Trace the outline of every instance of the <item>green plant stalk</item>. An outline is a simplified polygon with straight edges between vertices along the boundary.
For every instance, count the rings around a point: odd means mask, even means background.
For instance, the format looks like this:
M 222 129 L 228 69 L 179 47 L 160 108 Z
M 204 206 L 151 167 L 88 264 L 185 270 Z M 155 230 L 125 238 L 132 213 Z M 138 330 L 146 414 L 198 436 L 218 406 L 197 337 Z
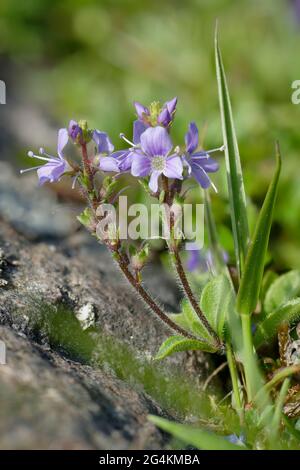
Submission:
M 254 395 L 254 384 L 252 384 L 253 371 L 256 366 L 255 361 L 255 357 L 253 348 L 253 344 L 251 326 L 251 315 L 241 315 L 242 326 L 243 344 L 244 345 L 243 352 L 243 364 L 245 373 L 246 389 L 248 402 L 252 402 Z
M 276 442 L 278 438 L 279 435 L 280 425 L 282 414 L 282 410 L 287 393 L 290 383 L 290 378 L 286 378 L 283 383 L 278 397 L 276 403 L 276 405 L 272 422 L 271 431 L 271 436 L 272 446 L 276 448 Z
M 233 392 L 237 408 L 237 412 L 240 418 L 241 422 L 243 421 L 243 412 L 242 403 L 239 386 L 238 379 L 238 377 L 236 365 L 231 346 L 228 342 L 226 345 L 226 352 L 228 364 L 229 369 L 231 378 Z
M 296 364 L 298 365 L 293 365 L 280 370 L 276 373 L 275 373 L 273 377 L 270 381 L 266 383 L 262 390 L 259 391 L 257 395 L 258 397 L 263 391 L 266 392 L 270 392 L 277 384 L 281 382 L 288 377 L 300 371 L 300 364 Z

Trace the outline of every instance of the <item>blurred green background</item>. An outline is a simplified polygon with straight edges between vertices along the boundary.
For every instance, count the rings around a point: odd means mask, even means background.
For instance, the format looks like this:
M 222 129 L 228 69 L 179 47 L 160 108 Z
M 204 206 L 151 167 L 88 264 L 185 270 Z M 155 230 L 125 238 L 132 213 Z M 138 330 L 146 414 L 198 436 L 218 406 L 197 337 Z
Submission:
M 25 157 L 30 142 L 33 148 L 44 144 L 50 151 L 55 149 L 54 129 L 66 125 L 69 119 L 88 119 L 90 126 L 108 131 L 116 147 L 122 145 L 118 136 L 121 131 L 130 136 L 134 111 L 131 102 L 138 100 L 146 104 L 156 99 L 165 100 L 177 95 L 179 100 L 178 110 L 173 130 L 174 141 L 181 144 L 189 121 L 194 120 L 201 126 L 206 126 L 205 148 L 209 148 L 221 145 L 221 133 L 213 50 L 214 22 L 219 19 L 220 41 L 231 93 L 247 192 L 253 203 L 249 203 L 250 211 L 254 216 L 263 198 L 274 167 L 274 139 L 280 139 L 283 156 L 283 172 L 272 237 L 272 254 L 276 268 L 282 270 L 300 265 L 300 195 L 299 172 L 300 134 L 299 130 L 300 106 L 291 104 L 292 81 L 300 78 L 299 44 L 300 28 L 295 10 L 297 1 L 279 0 L 138 0 L 0 0 L 0 52 L 1 78 L 7 82 L 7 105 L 1 107 L 1 158 L 8 160 L 16 158 L 19 166 L 29 165 Z M 225 187 L 224 165 L 220 156 L 222 170 L 214 179 L 220 191 L 213 201 L 218 220 L 222 225 L 220 231 L 224 247 L 231 251 L 231 242 L 228 234 L 230 225 Z M 43 118 L 48 126 L 41 126 Z

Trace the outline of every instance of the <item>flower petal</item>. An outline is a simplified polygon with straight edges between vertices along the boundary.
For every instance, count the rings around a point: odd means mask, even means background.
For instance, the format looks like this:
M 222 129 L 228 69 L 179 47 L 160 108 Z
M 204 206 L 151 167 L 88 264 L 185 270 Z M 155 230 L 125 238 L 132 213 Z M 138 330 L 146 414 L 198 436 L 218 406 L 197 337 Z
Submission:
M 58 181 L 64 172 L 66 168 L 66 163 L 64 160 L 54 159 L 43 165 L 37 170 L 37 172 L 39 180 L 39 184 L 41 185 L 48 181 L 50 182 L 54 182 Z
M 159 124 L 165 127 L 168 127 L 172 120 L 172 118 L 167 108 L 163 108 L 163 109 L 158 116 L 157 121 Z
M 134 176 L 139 177 L 143 177 L 148 176 L 151 170 L 151 163 L 150 159 L 146 156 L 140 153 L 134 152 L 132 152 L 132 157 L 131 174 Z
M 149 126 L 148 126 L 144 123 L 138 120 L 135 120 L 133 126 L 133 141 L 135 145 L 138 145 L 140 143 L 140 139 L 141 135 Z
M 158 190 L 158 179 L 161 174 L 161 172 L 159 171 L 153 171 L 150 177 L 149 184 L 149 188 L 150 188 L 152 192 L 156 193 Z
M 107 133 L 100 131 L 96 129 L 93 134 L 93 139 L 97 146 L 97 152 L 100 153 L 109 153 L 113 152 L 114 148 L 114 147 Z
M 219 165 L 217 161 L 210 157 L 202 157 L 204 156 L 198 157 L 194 155 L 196 154 L 193 154 L 191 159 L 192 165 L 199 166 L 200 166 L 207 172 L 214 172 L 218 171 L 219 167 Z
M 74 141 L 77 139 L 78 135 L 82 133 L 82 130 L 79 125 L 77 121 L 73 120 L 70 120 L 68 128 L 68 133 L 71 139 Z
M 160 126 L 152 127 L 147 129 L 141 136 L 141 145 L 143 152 L 151 157 L 156 156 L 165 156 L 171 151 L 172 147 L 172 143 L 169 135 L 166 129 Z
M 207 189 L 211 184 L 211 181 L 204 169 L 201 167 L 197 167 L 199 166 L 192 165 L 192 174 L 203 189 Z
M 183 166 L 181 158 L 177 155 L 176 155 L 169 157 L 166 161 L 166 166 L 163 172 L 163 173 L 166 177 L 171 178 L 182 179 Z
M 99 167 L 102 171 L 109 172 L 119 172 L 119 170 L 118 161 L 114 158 L 110 156 L 102 156 L 104 157 L 100 157 L 99 166 Z
M 140 103 L 136 101 L 135 103 L 134 101 L 135 110 L 136 108 L 137 115 L 140 120 L 143 120 L 145 115 L 149 116 L 150 114 L 150 113 L 148 108 L 144 106 Z
M 63 159 L 63 150 L 67 143 L 69 138 L 68 131 L 68 130 L 64 128 L 60 128 L 58 132 L 57 152 L 60 159 Z
M 192 154 L 196 149 L 198 147 L 199 135 L 198 129 L 194 121 L 189 124 L 189 129 L 185 136 L 185 139 L 186 149 L 188 153 Z
M 166 102 L 164 106 L 167 108 L 171 116 L 176 111 L 177 101 L 177 97 L 175 97 L 169 101 Z

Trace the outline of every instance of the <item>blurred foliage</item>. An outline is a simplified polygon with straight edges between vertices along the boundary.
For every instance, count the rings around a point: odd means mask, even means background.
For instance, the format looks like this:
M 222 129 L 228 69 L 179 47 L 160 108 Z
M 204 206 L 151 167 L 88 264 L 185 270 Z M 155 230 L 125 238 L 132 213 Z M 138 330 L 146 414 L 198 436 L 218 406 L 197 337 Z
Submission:
M 184 0 L 153 0 L 149 2 L 132 0 L 27 0 L 0 0 L 0 53 L 19 73 L 12 78 L 20 93 L 44 110 L 51 120 L 61 126 L 70 119 L 88 118 L 90 125 L 108 131 L 117 147 L 121 145 L 118 136 L 121 131 L 131 135 L 131 124 L 134 117 L 132 102 L 138 100 L 146 104 L 155 99 L 165 100 L 174 96 L 179 96 L 178 112 L 174 127 L 174 136 L 181 143 L 189 121 L 194 120 L 206 129 L 205 148 L 215 147 L 221 144 L 221 134 L 213 49 L 214 20 L 219 19 L 221 45 L 231 93 L 241 155 L 245 171 L 246 191 L 257 206 L 261 204 L 274 168 L 274 139 L 280 139 L 283 157 L 283 171 L 271 245 L 273 257 L 279 270 L 299 266 L 300 260 L 299 240 L 300 232 L 300 187 L 298 180 L 300 137 L 298 125 L 300 107 L 291 103 L 291 83 L 299 77 L 299 61 L 298 48 L 300 29 L 290 0 Z M 228 239 L 229 218 L 225 187 L 225 165 L 215 179 L 221 195 L 213 201 L 218 221 L 222 222 L 221 233 L 225 248 L 231 250 L 232 246 Z M 255 220 L 256 206 L 250 206 L 251 213 Z M 192 191 L 190 198 L 198 197 L 199 191 Z

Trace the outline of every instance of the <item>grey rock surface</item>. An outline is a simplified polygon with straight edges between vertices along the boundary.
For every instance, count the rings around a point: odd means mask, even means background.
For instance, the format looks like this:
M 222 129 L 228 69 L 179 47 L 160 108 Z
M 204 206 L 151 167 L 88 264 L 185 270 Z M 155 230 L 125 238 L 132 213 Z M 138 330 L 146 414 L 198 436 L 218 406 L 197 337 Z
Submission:
M 65 359 L 52 351 L 46 351 L 38 345 L 32 343 L 7 327 L 0 327 L 0 338 L 6 343 L 6 365 L 1 365 L 0 408 L 0 449 L 124 449 L 159 448 L 164 446 L 165 438 L 147 419 L 148 413 L 162 414 L 162 410 L 148 397 L 134 390 L 126 384 L 106 372 Z
M 74 210 L 70 217 L 69 209 L 58 205 L 54 195 L 44 188 L 38 188 L 30 183 L 24 193 L 31 219 L 27 220 L 25 207 L 23 223 L 18 223 L 19 215 L 11 214 L 20 202 L 23 189 L 19 191 L 15 176 L 7 165 L 2 163 L 0 167 L 0 197 L 12 205 L 0 204 L 0 338 L 8 345 L 7 365 L 0 366 L 0 448 L 97 448 L 102 449 L 125 448 L 162 448 L 166 438 L 147 421 L 147 413 L 165 414 L 160 405 L 144 392 L 142 387 L 117 379 L 108 368 L 101 370 L 79 362 L 73 357 L 62 355 L 62 351 L 52 345 L 47 336 L 39 337 L 33 330 L 30 315 L 35 299 L 51 305 L 64 305 L 72 311 L 84 330 L 91 327 L 115 338 L 132 349 L 138 358 L 149 362 L 170 332 L 136 297 L 122 277 L 106 250 L 73 222 Z M 181 353 L 168 358 L 161 367 L 164 374 L 172 376 L 176 373 L 183 374 L 199 388 L 211 371 L 211 364 L 207 355 L 196 353 Z M 175 282 L 158 266 L 150 266 L 147 270 L 147 282 L 150 290 L 165 306 L 168 311 L 177 312 L 179 296 Z M 48 215 L 58 206 L 63 215 L 57 226 L 52 226 L 54 235 L 49 243 Z M 39 220 L 41 216 L 48 223 L 33 225 L 32 220 Z
M 15 170 L 6 163 L 0 161 L 0 213 L 1 217 L 9 222 L 14 227 L 29 238 L 34 239 L 45 238 L 47 237 L 56 239 L 69 235 L 75 226 L 74 219 L 68 209 L 62 205 L 58 204 L 56 196 L 53 192 L 45 188 L 41 191 L 36 191 L 37 182 L 35 174 L 21 176 L 16 174 Z M 29 161 L 28 165 L 33 162 Z

